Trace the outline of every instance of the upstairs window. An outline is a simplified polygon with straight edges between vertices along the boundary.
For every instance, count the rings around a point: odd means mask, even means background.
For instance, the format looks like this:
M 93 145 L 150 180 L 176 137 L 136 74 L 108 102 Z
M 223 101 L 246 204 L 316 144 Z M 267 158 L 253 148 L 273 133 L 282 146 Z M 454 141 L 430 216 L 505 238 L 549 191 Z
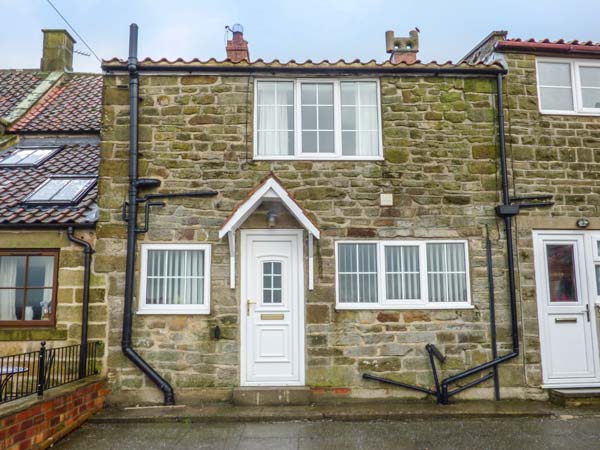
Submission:
M 23 201 L 27 203 L 38 204 L 50 203 L 48 204 L 77 204 L 95 183 L 95 177 L 88 176 L 84 177 L 76 176 L 56 176 L 48 179 Z
M 545 113 L 564 114 L 600 114 L 600 63 L 586 60 L 579 60 L 575 61 L 562 59 L 550 59 L 546 58 L 537 60 L 537 76 L 540 111 Z
M 256 84 L 255 139 L 255 159 L 339 159 L 378 160 L 382 158 L 379 94 L 379 88 L 377 80 L 258 80 Z
M 470 308 L 470 295 L 467 241 L 341 241 L 336 243 L 337 293 L 337 309 L 447 309 Z
M 58 151 L 61 147 L 21 147 L 18 148 L 6 157 L 0 160 L 0 167 L 33 167 L 37 166 L 49 158 Z

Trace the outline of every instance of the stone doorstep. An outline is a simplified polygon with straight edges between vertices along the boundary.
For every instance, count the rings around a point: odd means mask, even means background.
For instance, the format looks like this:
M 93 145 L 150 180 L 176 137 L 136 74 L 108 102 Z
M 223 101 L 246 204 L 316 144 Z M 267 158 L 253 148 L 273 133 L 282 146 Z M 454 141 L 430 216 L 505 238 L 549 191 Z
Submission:
M 597 388 L 593 389 L 589 388 L 585 389 L 581 388 L 574 388 L 572 389 L 549 389 L 549 395 L 550 401 L 554 404 L 560 406 L 572 407 L 589 406 L 600 406 L 600 389 Z
M 444 419 L 455 418 L 554 417 L 561 414 L 549 402 L 512 400 L 498 402 L 490 401 L 469 401 L 443 406 L 430 402 L 377 402 L 335 405 L 279 406 L 237 406 L 230 404 L 213 404 L 202 407 L 191 406 L 163 407 L 144 407 L 123 409 L 107 408 L 91 418 L 90 422 L 101 423 L 196 422 L 212 423 L 239 422 L 320 421 L 324 420 L 347 421 L 398 420 Z
M 232 401 L 234 405 L 241 406 L 292 406 L 309 405 L 311 402 L 311 391 L 309 387 L 301 386 L 296 387 L 241 387 L 233 389 Z

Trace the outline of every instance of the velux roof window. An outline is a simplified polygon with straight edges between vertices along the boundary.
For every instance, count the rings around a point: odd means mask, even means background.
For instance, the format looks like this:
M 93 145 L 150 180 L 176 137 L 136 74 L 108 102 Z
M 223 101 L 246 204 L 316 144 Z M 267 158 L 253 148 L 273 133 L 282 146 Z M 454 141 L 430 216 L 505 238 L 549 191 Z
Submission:
M 94 184 L 96 180 L 94 176 L 54 176 L 48 179 L 31 194 L 25 200 L 26 203 L 31 203 L 38 204 L 42 203 L 61 204 L 74 204 L 78 203 Z
M 62 147 L 54 146 L 46 146 L 42 147 L 22 147 L 18 148 L 8 156 L 0 160 L 0 167 L 34 167 L 40 164 L 49 158 L 58 151 Z

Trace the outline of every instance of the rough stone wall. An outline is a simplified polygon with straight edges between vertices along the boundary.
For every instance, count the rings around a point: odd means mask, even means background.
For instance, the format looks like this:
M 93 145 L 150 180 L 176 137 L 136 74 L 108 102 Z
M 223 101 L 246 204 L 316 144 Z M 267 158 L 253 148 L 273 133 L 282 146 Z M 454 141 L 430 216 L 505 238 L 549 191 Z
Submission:
M 83 291 L 84 260 L 82 247 L 70 242 L 65 231 L 21 231 L 0 231 L 0 249 L 60 249 L 58 260 L 59 268 L 57 297 L 56 324 L 53 328 L 37 327 L 5 327 L 0 330 L 0 355 L 5 356 L 39 349 L 41 340 L 47 341 L 47 348 L 51 348 L 79 343 L 81 334 L 81 310 Z M 107 305 L 105 301 L 105 285 L 104 276 L 92 273 L 91 280 L 88 333 L 89 340 L 106 341 L 106 331 Z M 76 237 L 83 237 L 94 246 L 96 241 L 94 231 L 75 231 Z M 104 346 L 99 347 L 99 358 L 104 358 Z M 102 363 L 98 360 L 98 368 L 102 370 Z
M 585 217 L 591 220 L 588 230 L 600 230 L 600 117 L 540 114 L 539 109 L 536 82 L 535 56 L 522 54 L 505 54 L 508 65 L 505 102 L 506 110 L 509 168 L 512 172 L 512 188 L 515 195 L 520 196 L 552 194 L 555 205 L 551 208 L 524 210 L 517 219 L 517 257 L 521 290 L 523 349 L 527 366 L 527 384 L 532 385 L 541 385 L 542 378 L 540 362 L 539 332 L 535 282 L 532 229 L 578 229 L 575 224 L 578 218 Z
M 167 200 L 167 206 L 152 211 L 149 232 L 140 236 L 140 242 L 206 242 L 212 244 L 211 314 L 207 316 L 136 316 L 134 320 L 134 346 L 172 384 L 180 398 L 188 391 L 204 398 L 228 398 L 232 387 L 239 386 L 239 272 L 236 290 L 229 289 L 229 254 L 226 240 L 218 241 L 218 230 L 233 207 L 272 170 L 319 225 L 323 233 L 315 251 L 315 290 L 306 292 L 306 358 L 307 384 L 325 395 L 342 393 L 352 397 L 415 394 L 361 379 L 363 370 L 413 383 L 433 385 L 424 347 L 429 342 L 436 344 L 448 357 L 442 375 L 454 373 L 490 358 L 487 278 L 484 237 L 487 224 L 493 241 L 500 353 L 510 349 L 502 228 L 492 210 L 499 200 L 498 163 L 496 152 L 494 79 L 435 77 L 380 78 L 385 161 L 308 161 L 252 162 L 253 80 L 243 76 L 141 76 L 140 135 L 140 176 L 162 179 L 162 193 L 208 188 L 220 191 L 216 198 Z M 460 238 L 469 240 L 473 310 L 335 311 L 334 241 L 345 238 L 360 239 Z M 149 400 L 161 400 L 155 387 L 121 355 L 120 347 L 125 259 L 125 228 L 120 209 L 127 191 L 128 109 L 127 77 L 108 75 L 105 81 L 105 115 L 100 174 L 100 215 L 95 270 L 108 276 L 109 332 L 109 379 L 114 390 L 125 398 L 129 394 Z M 540 390 L 527 388 L 522 359 L 501 367 L 502 386 L 506 395 L 536 396 Z M 394 207 L 379 207 L 379 194 L 394 193 Z M 490 382 L 466 395 L 491 398 Z M 219 323 L 224 339 L 211 339 L 211 328 Z M 257 226 L 265 217 L 256 216 L 247 223 Z

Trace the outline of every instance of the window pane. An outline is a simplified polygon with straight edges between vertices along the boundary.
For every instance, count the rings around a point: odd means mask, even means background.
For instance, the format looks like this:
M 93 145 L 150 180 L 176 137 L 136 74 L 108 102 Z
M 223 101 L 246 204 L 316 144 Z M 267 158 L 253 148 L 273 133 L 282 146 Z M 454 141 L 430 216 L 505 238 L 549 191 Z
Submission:
M 262 81 L 257 83 L 257 99 L 258 105 L 275 105 L 276 102 L 275 99 L 276 98 L 275 91 L 276 82 L 266 82 Z
M 25 282 L 25 278 L 26 256 L 0 256 L 0 287 L 23 287 Z
M 357 94 L 356 83 L 352 82 L 341 82 L 341 105 L 351 105 L 353 106 L 357 104 Z
M 358 143 L 358 154 L 362 156 L 378 156 L 378 136 L 377 132 L 373 131 L 361 131 L 357 133 L 359 138 Z
M 427 245 L 427 257 L 429 301 L 434 302 L 466 302 L 468 299 L 468 295 L 465 248 L 463 243 L 444 243 L 436 244 L 432 243 Z
M 318 110 L 318 128 L 321 130 L 334 130 L 334 111 L 333 106 L 320 106 Z
M 360 82 L 356 84 L 358 84 L 359 88 L 359 94 L 360 104 L 363 106 L 369 105 L 372 106 L 377 106 L 377 91 L 376 93 L 377 85 L 375 82 Z
M 344 131 L 342 134 L 342 155 L 352 156 L 356 155 L 356 132 L 352 131 Z
M 600 296 L 600 265 L 596 265 L 595 268 L 596 282 L 597 296 Z
M 570 63 L 556 63 L 540 62 L 538 65 L 538 77 L 540 86 L 558 86 L 571 87 L 571 78 Z
M 277 105 L 294 105 L 293 92 L 293 82 L 277 82 Z
M 384 251 L 385 255 L 386 287 L 386 296 L 387 300 L 419 299 L 420 295 L 419 260 L 419 248 L 416 246 L 386 246 Z
M 303 83 L 301 86 L 301 101 L 302 105 L 317 105 L 317 85 L 313 83 Z
M 338 251 L 338 272 L 339 276 L 338 281 L 339 285 L 338 289 L 340 302 L 364 303 L 376 303 L 378 299 L 377 274 L 377 244 L 357 244 L 339 244 Z
M 33 195 L 28 200 L 48 200 L 52 198 L 57 192 L 67 184 L 69 180 L 65 179 L 50 179 L 46 184 Z
M 257 86 L 258 90 L 257 97 L 257 154 L 265 156 L 293 155 L 294 151 L 293 141 L 294 121 L 293 82 L 283 82 L 259 82 Z
M 334 142 L 334 131 L 319 131 L 319 153 L 332 153 L 335 151 Z
M 0 320 L 22 320 L 23 300 L 23 290 L 19 289 L 0 289 Z
M 28 287 L 53 287 L 54 262 L 54 256 L 30 256 L 29 259 L 27 282 Z
M 318 104 L 323 105 L 333 105 L 333 84 L 329 83 L 319 83 L 318 86 Z
M 27 296 L 25 310 L 25 320 L 50 320 L 51 316 L 51 309 L 52 289 L 28 289 L 26 294 Z
M 342 130 L 354 130 L 357 128 L 358 116 L 357 118 L 358 112 L 358 108 L 354 107 L 346 106 L 342 108 Z
M 548 278 L 550 302 L 577 302 L 577 283 L 575 271 L 574 252 L 574 246 L 571 244 L 546 244 Z
M 317 152 L 317 131 L 302 131 L 302 152 Z
M 583 108 L 600 108 L 600 88 L 582 88 L 582 92 Z
M 146 281 L 146 303 L 160 305 L 204 304 L 204 288 L 205 254 L 204 250 L 148 250 Z
M 52 150 L 36 150 L 29 155 L 22 159 L 19 163 L 20 164 L 35 164 L 39 161 L 46 157 L 46 156 L 52 152 Z
M 313 130 L 317 129 L 317 106 L 302 106 L 302 124 L 303 130 Z
M 91 180 L 71 179 L 51 200 L 64 201 L 71 201 L 75 199 L 89 184 Z
M 186 281 L 186 287 L 187 303 L 192 304 L 204 304 L 204 278 L 191 278 Z
M 573 101 L 571 89 L 547 87 L 540 87 L 540 96 L 541 108 L 545 110 L 550 110 L 569 111 L 573 110 Z
M 580 67 L 580 78 L 582 87 L 593 87 L 600 88 L 600 67 Z
M 21 161 L 33 153 L 33 150 L 19 150 L 21 151 L 16 151 L 8 157 L 2 160 L 0 164 L 10 165 L 19 163 Z

